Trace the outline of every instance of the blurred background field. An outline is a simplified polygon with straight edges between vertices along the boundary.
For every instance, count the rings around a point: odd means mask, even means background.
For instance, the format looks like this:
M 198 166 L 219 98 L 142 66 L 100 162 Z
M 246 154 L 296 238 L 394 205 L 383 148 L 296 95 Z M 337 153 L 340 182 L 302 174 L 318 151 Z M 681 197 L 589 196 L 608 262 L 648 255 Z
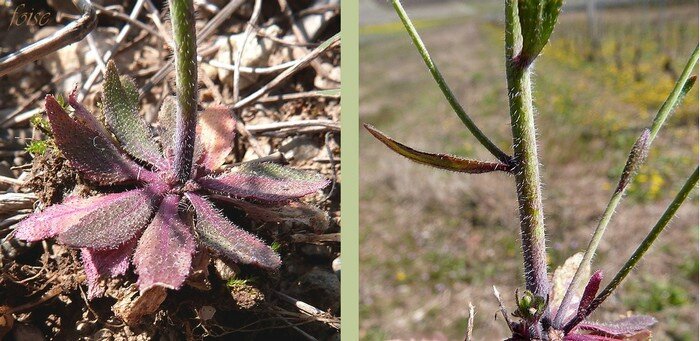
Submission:
M 463 339 L 469 301 L 477 307 L 474 338 L 489 340 L 507 337 L 504 321 L 494 319 L 497 305 L 490 286 L 497 286 L 512 311 L 514 290 L 523 285 L 514 180 L 505 174 L 466 175 L 434 170 L 399 158 L 365 132 L 360 132 L 360 179 L 361 335 L 363 339 Z M 698 41 L 698 2 L 662 1 L 599 1 L 593 14 L 582 1 L 565 1 L 565 9 L 550 43 L 535 67 L 534 90 L 545 195 L 544 202 L 552 269 L 576 252 L 582 251 L 614 187 L 632 143 L 654 116 Z M 360 92 L 361 120 L 418 149 L 490 160 L 492 158 L 453 114 L 431 78 L 392 9 L 383 1 L 361 0 Z M 479 126 L 505 150 L 510 151 L 510 131 L 505 85 L 503 54 L 502 1 L 414 2 L 406 4 L 425 42 L 458 98 Z M 654 315 L 660 321 L 654 329 L 656 340 L 694 340 L 698 334 L 698 196 L 694 192 L 637 270 L 592 318 L 609 319 L 631 312 Z M 609 227 L 593 264 L 610 279 L 646 234 L 698 162 L 698 94 L 696 86 L 662 130 L 648 158 Z

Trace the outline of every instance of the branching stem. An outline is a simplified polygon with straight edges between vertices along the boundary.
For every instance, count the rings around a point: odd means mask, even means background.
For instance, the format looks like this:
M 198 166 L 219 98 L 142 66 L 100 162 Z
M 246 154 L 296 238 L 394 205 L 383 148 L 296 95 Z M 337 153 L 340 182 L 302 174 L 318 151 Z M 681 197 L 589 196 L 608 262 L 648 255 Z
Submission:
M 517 38 L 520 34 L 517 13 L 517 7 L 513 0 L 508 0 L 506 4 L 506 66 L 514 155 L 514 171 L 520 212 L 521 236 L 526 282 L 526 289 L 538 296 L 546 298 L 549 292 L 549 280 L 547 274 L 545 234 L 538 158 L 534 117 L 534 109 L 532 103 L 530 72 L 531 65 L 524 67 L 512 57 L 517 49 Z
M 565 309 L 561 308 L 568 306 L 574 296 L 574 291 L 583 279 L 584 273 L 590 268 L 594 254 L 612 217 L 624 194 L 625 188 L 631 182 L 635 175 L 634 172 L 631 174 L 627 174 L 628 178 L 625 182 L 624 186 L 617 188 L 613 194 L 599 222 L 587 247 L 580 265 L 571 281 L 556 315 L 553 324 L 556 327 L 561 327 L 563 323 Z M 646 148 L 648 149 L 655 137 L 667 118 L 680 103 L 695 82 L 695 78 L 691 78 L 691 73 L 698 61 L 698 47 L 696 46 L 681 75 L 668 97 L 655 116 L 649 131 L 649 135 Z M 626 176 L 623 171 L 622 178 Z
M 655 225 L 628 260 L 622 267 L 611 281 L 591 303 L 587 309 L 585 314 L 578 316 L 570 321 L 564 328 L 566 333 L 572 329 L 593 311 L 610 296 L 642 258 L 660 234 L 667 226 L 679 208 L 697 184 L 698 180 L 698 168 L 696 167 L 695 171 L 686 181 L 682 188 L 667 208 Z
M 391 0 L 392 5 L 400 18 L 410 37 L 426 65 L 441 91 L 454 111 L 468 129 L 484 147 L 500 161 L 506 164 L 511 164 L 511 157 L 494 144 L 475 124 L 459 103 L 444 79 L 437 66 L 430 56 L 428 51 L 412 22 L 403 8 L 399 0 Z

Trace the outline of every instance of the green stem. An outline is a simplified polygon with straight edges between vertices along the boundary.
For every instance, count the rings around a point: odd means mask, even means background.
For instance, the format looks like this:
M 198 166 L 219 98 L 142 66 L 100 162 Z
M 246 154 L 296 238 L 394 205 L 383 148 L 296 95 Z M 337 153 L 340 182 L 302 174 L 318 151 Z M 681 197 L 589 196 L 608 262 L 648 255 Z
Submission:
M 514 155 L 514 170 L 520 213 L 520 229 L 526 280 L 526 289 L 541 297 L 548 297 L 550 287 L 547 273 L 545 233 L 542 201 L 533 106 L 531 89 L 530 66 L 524 67 L 516 62 L 513 57 L 517 50 L 516 42 L 520 34 L 517 13 L 517 7 L 512 0 L 508 0 L 506 4 L 506 66 Z
M 554 327 L 560 327 L 563 323 L 565 309 L 561 309 L 568 305 L 573 297 L 574 291 L 583 279 L 583 275 L 591 266 L 593 256 L 597 250 L 600 241 L 624 193 L 625 188 L 632 180 L 635 175 L 635 171 L 629 172 L 625 172 L 621 175 L 620 184 L 613 194 L 597 226 L 585 252 L 582 260 L 573 278 L 570 283 L 553 323 Z M 691 73 L 698 61 L 698 47 L 696 46 L 674 88 L 655 116 L 649 131 L 649 135 L 645 142 L 646 146 L 642 149 L 648 150 L 653 140 L 665 122 L 667 118 L 681 102 L 684 97 L 693 85 L 695 81 L 695 77 L 691 78 Z M 633 157 L 633 153 L 630 153 L 626 167 L 630 165 L 630 161 Z M 643 160 L 636 162 L 637 169 Z
M 193 4 L 191 0 L 170 0 L 170 11 L 175 48 L 176 85 L 178 104 L 175 139 L 176 143 L 174 153 L 174 171 L 179 181 L 183 183 L 189 179 L 192 166 L 197 116 L 197 73 L 195 21 Z
M 670 94 L 659 110 L 652 123 L 650 137 L 650 141 L 653 141 L 660 129 L 669 115 L 677 106 L 690 89 L 695 82 L 695 78 L 690 78 L 691 73 L 698 61 L 698 47 L 697 44 L 681 75 Z
M 444 79 L 437 66 L 428 53 L 427 49 L 410 19 L 400 3 L 400 0 L 391 0 L 393 6 L 422 58 L 438 86 L 454 111 L 468 129 L 486 149 L 500 161 L 509 165 L 511 164 L 511 157 L 494 144 L 475 124 L 459 103 Z
M 661 233 L 667 226 L 679 208 L 686 199 L 697 184 L 698 180 L 698 168 L 696 167 L 694 173 L 688 178 L 680 191 L 673 200 L 655 225 L 638 247 L 626 263 L 622 267 L 611 281 L 592 302 L 586 310 L 585 315 L 578 316 L 568 323 L 564 329 L 566 333 L 573 328 L 592 312 L 610 296 L 642 258 Z

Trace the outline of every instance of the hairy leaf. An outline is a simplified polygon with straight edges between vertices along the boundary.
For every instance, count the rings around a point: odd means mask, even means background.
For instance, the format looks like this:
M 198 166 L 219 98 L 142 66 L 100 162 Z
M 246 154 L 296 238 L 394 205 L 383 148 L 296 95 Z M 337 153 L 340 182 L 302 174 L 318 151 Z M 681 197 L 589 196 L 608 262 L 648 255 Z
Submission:
M 135 270 L 139 277 L 137 282 L 141 293 L 154 286 L 160 286 L 172 289 L 179 289 L 184 282 L 190 271 L 192 256 L 195 251 L 195 244 L 191 233 L 188 227 L 178 215 L 178 206 L 180 198 L 178 195 L 168 195 L 163 200 L 155 217 L 140 239 L 134 257 Z
M 647 157 L 651 142 L 649 129 L 644 129 L 644 130 L 633 146 L 630 152 L 622 174 L 615 192 L 623 191 L 627 186 Z
M 68 103 L 75 111 L 75 116 L 77 120 L 89 128 L 98 133 L 107 140 L 112 141 L 111 135 L 99 121 L 95 115 L 85 108 L 82 104 L 78 102 L 77 97 L 77 88 L 70 93 Z
M 153 207 L 156 203 L 157 197 L 161 194 L 157 188 L 150 186 L 142 189 L 125 192 L 109 201 L 103 206 L 83 216 L 78 223 L 58 235 L 58 240 L 65 245 L 82 248 L 89 248 L 98 250 L 115 248 L 129 240 L 147 224 L 153 212 Z
M 211 171 L 215 170 L 221 166 L 232 149 L 232 145 L 235 132 L 235 121 L 229 109 L 223 106 L 213 106 L 200 113 L 198 118 L 197 131 L 195 146 L 195 154 L 194 159 L 200 165 Z
M 593 274 L 585 288 L 579 304 L 578 313 L 585 315 L 586 310 L 594 299 L 598 291 L 603 278 L 602 272 L 599 270 Z
M 651 316 L 639 315 L 625 318 L 615 321 L 607 323 L 596 323 L 585 321 L 578 326 L 579 329 L 610 336 L 629 337 L 646 331 L 658 321 Z
M 175 96 L 167 96 L 164 100 L 158 113 L 158 119 L 161 127 L 160 132 L 160 140 L 163 151 L 163 155 L 167 158 L 171 158 L 173 154 L 176 118 L 177 106 L 177 100 Z
M 118 202 L 134 195 L 132 192 L 125 192 L 85 198 L 74 198 L 67 200 L 62 204 L 50 206 L 43 211 L 32 215 L 18 224 L 15 228 L 16 233 L 15 237 L 22 240 L 29 241 L 37 241 L 52 237 L 67 230 L 79 223 L 81 219 L 87 215 L 96 211 L 103 211 L 109 208 L 113 203 Z
M 252 199 L 268 202 L 279 202 L 301 197 L 315 192 L 327 186 L 329 182 L 317 173 L 301 171 L 271 163 L 253 163 L 240 166 L 235 170 L 217 177 L 207 177 L 197 180 L 202 186 L 213 191 L 239 198 Z
M 314 231 L 323 231 L 329 226 L 329 219 L 327 214 L 323 211 L 313 206 L 304 203 L 292 201 L 281 205 L 277 205 L 253 203 L 243 200 L 219 196 L 213 199 L 221 199 L 226 202 L 238 207 L 244 211 L 253 219 L 265 222 L 293 222 L 302 224 L 312 227 Z
M 81 249 L 82 260 L 87 279 L 88 289 L 88 300 L 104 295 L 104 289 L 98 286 L 98 280 L 102 277 L 113 277 L 125 274 L 130 264 L 130 260 L 136 246 L 136 240 L 135 238 L 112 250 L 96 250 L 85 248 Z
M 578 298 L 574 298 L 573 303 L 563 307 L 560 306 L 567 290 L 583 258 L 583 253 L 580 252 L 573 255 L 566 260 L 563 265 L 556 268 L 552 277 L 552 287 L 550 291 L 550 306 L 559 308 L 556 309 L 563 309 L 563 316 L 568 317 L 577 312 L 577 304 Z M 586 277 L 590 272 L 590 265 L 584 264 L 585 268 L 584 273 Z M 575 292 L 579 292 L 583 288 L 583 284 L 581 284 L 576 288 Z
M 70 162 L 72 166 L 88 179 L 103 185 L 109 185 L 143 179 L 151 174 L 149 172 L 123 156 L 110 141 L 100 134 L 70 118 L 53 96 L 47 95 L 45 106 L 54 135 L 55 143 L 63 154 Z
M 186 195 L 194 207 L 196 212 L 197 217 L 195 228 L 202 243 L 209 247 L 212 251 L 235 262 L 255 265 L 261 267 L 272 269 L 278 268 L 281 264 L 281 259 L 272 249 L 256 237 L 234 225 L 223 216 L 204 198 L 194 193 L 187 193 Z
M 367 124 L 363 126 L 377 139 L 395 152 L 415 162 L 426 165 L 438 168 L 452 171 L 470 173 L 475 174 L 496 171 L 510 172 L 509 166 L 499 162 L 491 162 L 467 159 L 445 154 L 441 154 L 429 153 L 417 150 L 400 143 L 389 137 Z
M 526 65 L 533 61 L 539 55 L 543 48 L 547 43 L 556 24 L 561 8 L 563 0 L 522 0 L 518 2 L 518 14 L 520 22 L 523 45 L 520 57 L 524 59 L 522 61 Z
M 564 337 L 564 341 L 617 341 L 621 340 L 617 338 L 611 338 L 604 336 L 595 335 L 575 334 L 569 334 Z
M 106 121 L 114 134 L 128 153 L 141 160 L 148 162 L 161 169 L 167 167 L 147 125 L 138 115 L 138 94 L 132 80 L 126 79 L 120 80 L 114 61 L 110 61 L 107 66 L 103 88 L 104 96 L 104 112 Z

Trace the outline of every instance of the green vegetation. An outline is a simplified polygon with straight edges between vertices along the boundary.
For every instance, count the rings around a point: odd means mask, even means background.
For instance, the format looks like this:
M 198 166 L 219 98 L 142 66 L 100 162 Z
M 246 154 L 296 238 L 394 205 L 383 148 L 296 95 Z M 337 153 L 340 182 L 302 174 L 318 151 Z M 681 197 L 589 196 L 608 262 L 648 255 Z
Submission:
M 448 340 L 463 337 L 464 329 L 450 327 L 465 322 L 467 298 L 478 305 L 475 331 L 482 330 L 482 336 L 506 337 L 496 331 L 502 322 L 492 322 L 492 299 L 488 284 L 498 284 L 505 300 L 520 282 L 517 239 L 512 234 L 518 227 L 511 222 L 517 209 L 511 198 L 496 192 L 512 193 L 512 179 L 501 175 L 492 180 L 440 173 L 397 159 L 368 137 L 362 135 L 361 264 L 362 281 L 374 282 L 371 287 L 396 287 L 394 294 L 368 289 L 362 312 L 364 336 L 383 335 L 390 337 L 432 336 L 419 325 L 434 324 L 430 331 L 443 330 Z M 535 68 L 534 95 L 546 193 L 545 208 L 551 265 L 557 265 L 583 247 L 619 177 L 630 147 L 665 99 L 674 82 L 666 63 L 680 72 L 697 38 L 697 30 L 684 30 L 680 27 L 697 27 L 696 6 L 672 8 L 668 14 L 676 18 L 661 30 L 684 39 L 647 39 L 656 16 L 629 9 L 603 14 L 600 19 L 605 31 L 616 33 L 603 36 L 600 55 L 590 59 L 590 46 L 575 39 L 585 33 L 585 15 L 566 13 Z M 393 134 L 398 140 L 423 150 L 442 151 L 483 159 L 491 157 L 461 125 L 431 81 L 404 32 L 375 37 L 361 47 L 361 120 Z M 629 189 L 619 215 L 613 221 L 596 258 L 597 267 L 603 267 L 609 280 L 633 248 L 650 228 L 697 161 L 697 91 L 695 87 L 667 123 L 650 152 L 648 160 Z M 418 30 L 458 98 L 482 130 L 502 149 L 509 151 L 505 90 L 502 60 L 502 25 L 473 18 Z M 679 304 L 666 304 L 653 315 L 662 322 L 653 332 L 662 338 L 697 333 L 697 312 L 687 308 L 697 306 L 696 261 L 696 237 L 687 237 L 697 226 L 697 196 L 693 194 L 687 208 L 681 209 L 673 227 L 663 234 L 637 273 L 658 275 L 663 270 L 690 280 L 672 283 L 685 293 Z M 429 297 L 438 283 L 446 285 L 437 299 L 443 312 L 429 320 L 430 316 L 410 317 L 428 303 L 397 293 L 404 289 L 419 297 Z M 603 306 L 599 318 L 631 309 L 636 313 L 650 312 L 613 299 Z M 625 286 L 621 291 L 625 297 L 639 297 L 648 287 Z M 470 207 L 465 202 L 488 195 L 486 207 Z M 421 249 L 440 247 L 441 260 Z M 624 42 L 621 52 L 611 51 L 612 41 Z M 418 277 L 434 266 L 444 266 L 444 271 L 427 271 L 430 276 Z M 482 271 L 493 262 L 498 262 L 499 271 Z M 635 49 L 646 51 L 636 58 Z M 440 193 L 427 193 L 437 186 Z M 668 247 L 670 256 L 661 256 Z M 445 181 L 453 186 L 438 186 Z

